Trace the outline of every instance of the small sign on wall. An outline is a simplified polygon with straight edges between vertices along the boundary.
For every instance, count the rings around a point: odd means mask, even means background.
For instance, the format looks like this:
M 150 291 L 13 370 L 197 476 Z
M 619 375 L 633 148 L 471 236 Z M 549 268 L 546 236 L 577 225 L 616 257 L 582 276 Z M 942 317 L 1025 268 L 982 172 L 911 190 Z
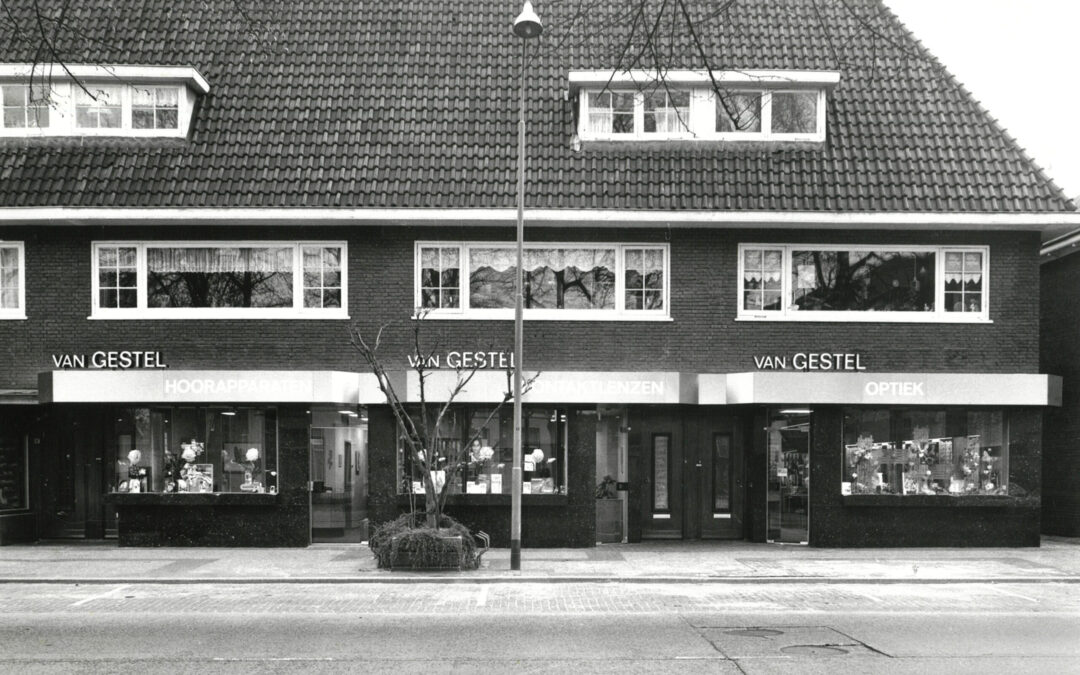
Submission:
M 52 354 L 51 359 L 55 369 L 111 369 L 120 370 L 150 368 L 167 368 L 160 351 L 125 351 L 96 351 L 89 355 L 83 354 Z

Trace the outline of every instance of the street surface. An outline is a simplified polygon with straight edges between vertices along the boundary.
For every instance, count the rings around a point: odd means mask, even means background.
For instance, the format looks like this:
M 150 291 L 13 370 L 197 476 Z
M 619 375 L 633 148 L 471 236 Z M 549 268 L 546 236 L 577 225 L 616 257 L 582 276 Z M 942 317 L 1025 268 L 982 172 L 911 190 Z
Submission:
M 832 583 L 514 583 L 333 584 L 329 583 L 171 584 L 0 584 L 0 671 L 21 673 L 126 673 L 321 672 L 430 673 L 434 672 L 599 673 L 1080 673 L 1080 583 L 984 583 L 862 584 Z

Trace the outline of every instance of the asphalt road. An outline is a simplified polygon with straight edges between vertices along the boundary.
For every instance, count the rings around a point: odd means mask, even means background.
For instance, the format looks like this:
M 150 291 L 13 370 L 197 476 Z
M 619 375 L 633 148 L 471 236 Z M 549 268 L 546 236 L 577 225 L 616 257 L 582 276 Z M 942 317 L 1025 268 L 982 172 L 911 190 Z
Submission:
M 722 584 L 542 583 L 478 584 L 396 584 L 0 585 L 0 671 L 21 673 L 393 672 L 726 673 L 1080 673 L 1080 584 Z

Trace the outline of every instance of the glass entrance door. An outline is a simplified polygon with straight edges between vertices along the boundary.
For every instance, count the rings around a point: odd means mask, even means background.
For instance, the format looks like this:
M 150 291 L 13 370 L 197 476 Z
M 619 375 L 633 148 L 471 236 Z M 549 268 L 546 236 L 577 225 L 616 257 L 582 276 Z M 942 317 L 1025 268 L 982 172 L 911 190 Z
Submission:
M 809 446 L 811 426 L 811 410 L 803 408 L 786 408 L 779 410 L 770 411 L 766 444 L 768 456 L 767 540 L 772 543 L 808 544 L 809 506 Z
M 619 543 L 627 540 L 627 439 L 627 414 L 625 408 L 599 406 L 597 411 L 596 454 L 596 475 L 597 479 L 596 498 L 596 541 L 606 543 Z
M 368 539 L 368 514 L 367 417 L 362 411 L 322 407 L 313 407 L 311 411 L 310 444 L 311 496 L 311 529 L 313 542 L 343 542 L 358 543 Z

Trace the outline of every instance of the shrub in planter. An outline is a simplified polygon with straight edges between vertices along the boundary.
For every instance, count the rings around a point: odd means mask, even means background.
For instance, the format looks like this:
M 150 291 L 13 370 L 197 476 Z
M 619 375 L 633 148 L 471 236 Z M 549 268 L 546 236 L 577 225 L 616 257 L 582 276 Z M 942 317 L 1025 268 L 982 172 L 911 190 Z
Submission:
M 379 568 L 388 569 L 395 566 L 402 566 L 402 555 L 407 555 L 410 566 L 416 568 L 443 568 L 448 566 L 449 556 L 455 556 L 453 567 L 457 567 L 459 561 L 461 569 L 475 569 L 478 564 L 476 542 L 468 528 L 445 514 L 440 517 L 438 529 L 425 527 L 426 513 L 405 513 L 394 520 L 376 527 L 369 539 L 369 544 Z M 460 537 L 460 550 L 458 543 Z

